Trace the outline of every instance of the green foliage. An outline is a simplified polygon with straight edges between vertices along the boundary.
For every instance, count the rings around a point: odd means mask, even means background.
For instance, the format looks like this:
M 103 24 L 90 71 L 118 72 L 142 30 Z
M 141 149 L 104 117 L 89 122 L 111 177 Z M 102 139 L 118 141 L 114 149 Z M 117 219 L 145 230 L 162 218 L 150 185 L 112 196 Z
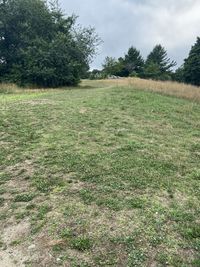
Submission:
M 118 76 L 119 75 L 121 70 L 121 66 L 119 62 L 120 61 L 118 61 L 114 58 L 110 57 L 106 57 L 104 62 L 103 65 L 103 72 L 107 75 L 114 75 Z
M 172 75 L 171 68 L 177 64 L 175 62 L 170 60 L 167 56 L 167 51 L 160 45 L 156 45 L 147 58 L 146 62 L 144 62 L 139 50 L 133 47 L 130 47 L 127 53 L 124 57 L 125 58 L 121 57 L 117 60 L 111 57 L 106 57 L 105 61 L 103 65 L 103 71 L 107 76 L 112 75 L 124 77 L 140 77 L 149 79 L 162 80 L 170 80 Z
M 90 73 L 89 71 L 88 77 L 90 80 L 101 79 L 105 79 L 107 77 L 106 73 L 97 69 L 92 70 Z
M 40 192 L 47 193 L 51 192 L 55 187 L 60 187 L 64 186 L 63 182 L 61 178 L 48 176 L 49 177 L 44 177 L 36 176 L 38 177 L 34 177 L 33 183 L 34 185 Z
M 72 16 L 66 18 L 58 6 L 53 4 L 49 7 L 45 0 L 6 0 L 0 2 L 0 70 L 1 72 L 0 81 L 9 81 L 24 85 L 30 84 L 42 87 L 55 87 L 69 85 L 77 85 L 81 77 L 89 68 L 89 64 L 96 50 L 99 39 L 95 33 L 93 28 L 86 28 L 76 27 L 76 17 Z
M 125 68 L 127 71 L 129 76 L 137 76 L 137 74 L 141 74 L 143 70 L 144 65 L 144 61 L 140 53 L 140 51 L 133 47 L 129 48 L 128 52 L 125 56 L 124 62 L 125 66 Z
M 145 63 L 145 66 L 143 76 L 145 78 L 149 78 L 157 80 L 169 80 L 171 75 L 171 68 L 175 66 L 176 64 L 176 62 L 170 60 L 167 56 L 167 52 L 164 47 L 163 47 L 160 45 L 156 45 L 151 53 L 149 54 Z
M 200 238 L 200 225 L 198 224 L 194 225 L 195 224 L 191 225 L 188 226 L 188 225 L 183 226 L 182 234 L 185 238 L 190 239 Z
M 146 62 L 147 66 L 149 63 L 153 63 L 158 64 L 159 68 L 162 73 L 168 71 L 177 64 L 173 61 L 169 61 L 171 60 L 167 57 L 167 52 L 164 47 L 163 47 L 160 45 L 156 45 L 153 50 L 148 56 Z
M 139 250 L 134 247 L 133 248 L 129 254 L 128 262 L 127 267 L 131 267 L 135 266 L 139 267 L 140 265 L 141 267 L 145 265 L 144 264 L 146 257 L 143 251 Z
M 4 198 L 0 197 L 0 206 L 2 206 L 4 202 Z
M 150 79 L 155 79 L 159 77 L 160 77 L 160 71 L 159 66 L 158 64 L 153 62 L 149 62 L 149 63 L 145 65 L 144 72 L 143 74 L 145 78 L 149 79 L 152 78 Z
M 194 85 L 200 86 L 200 37 L 198 37 L 196 43 L 192 47 L 190 51 L 189 55 L 187 59 L 185 59 L 184 67 L 184 71 L 185 81 Z
M 35 194 L 31 193 L 22 193 L 24 194 L 20 194 L 15 197 L 14 201 L 17 202 L 28 202 L 32 200 L 35 196 Z
M 88 250 L 92 248 L 93 244 L 91 239 L 87 237 L 82 236 L 80 237 L 79 237 L 72 239 L 70 243 L 71 243 L 71 247 L 74 249 L 76 249 L 80 251 L 83 251 Z
M 48 212 L 52 209 L 51 208 L 49 205 L 45 204 L 43 205 L 41 205 L 38 209 L 38 213 L 36 217 L 38 220 L 43 220 Z
M 185 81 L 184 72 L 184 66 L 182 66 L 177 69 L 176 70 L 174 74 L 173 72 L 172 79 L 175 81 L 180 82 L 184 82 Z
M 156 45 L 150 54 L 149 54 L 145 63 L 140 53 L 140 51 L 133 47 L 130 47 L 127 53 L 124 57 L 120 57 L 118 60 L 114 58 L 110 57 L 106 57 L 103 66 L 103 71 L 98 71 L 98 74 L 92 75 L 92 79 L 104 78 L 107 76 L 112 76 L 112 75 L 124 77 L 139 77 L 148 79 L 161 80 L 173 80 L 179 82 L 186 82 L 195 85 L 200 86 L 200 38 L 198 37 L 196 42 L 194 46 L 192 46 L 189 56 L 185 61 L 184 65 L 180 67 L 173 73 L 172 68 L 176 65 L 176 61 L 171 61 L 168 57 L 167 52 L 164 47 L 160 45 Z
M 144 62 L 144 61 L 140 53 L 136 48 L 132 47 L 130 47 L 127 53 L 124 58 L 120 57 L 117 61 L 115 58 L 110 57 L 106 57 L 106 58 L 103 65 L 103 72 L 107 74 L 108 75 L 114 75 L 124 77 L 129 77 L 127 76 L 135 77 L 141 74 L 143 70 Z

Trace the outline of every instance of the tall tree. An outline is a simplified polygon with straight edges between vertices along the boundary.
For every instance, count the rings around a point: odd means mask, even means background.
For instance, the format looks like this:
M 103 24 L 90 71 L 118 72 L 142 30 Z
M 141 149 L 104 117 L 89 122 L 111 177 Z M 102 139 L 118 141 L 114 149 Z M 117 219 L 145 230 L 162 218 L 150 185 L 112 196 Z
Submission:
M 136 75 L 142 73 L 144 65 L 144 61 L 140 53 L 136 48 L 132 47 L 130 47 L 127 54 L 126 53 L 124 61 L 125 67 L 128 73 L 128 75 L 135 73 Z
M 175 66 L 176 64 L 176 62 L 169 59 L 167 55 L 167 50 L 166 52 L 165 48 L 160 45 L 156 45 L 150 54 L 149 54 L 145 63 L 145 67 L 144 76 L 149 77 L 147 78 L 162 79 L 167 79 L 169 76 L 171 72 L 171 68 Z M 153 67 L 156 71 L 156 73 L 152 73 L 152 76 L 148 71 L 149 69 L 153 70 Z
M 81 28 L 76 26 L 76 16 L 65 17 L 58 5 L 57 1 L 52 1 L 50 7 L 45 0 L 0 0 L 0 80 L 6 80 L 23 84 L 34 84 L 40 86 L 50 87 L 69 85 L 74 85 L 78 83 L 81 77 L 89 68 L 89 64 L 98 44 L 99 39 L 92 28 Z
M 192 47 L 190 51 L 189 55 L 187 59 L 185 59 L 184 68 L 184 73 L 185 81 L 194 85 L 200 86 L 200 37 L 198 37 L 196 42 Z

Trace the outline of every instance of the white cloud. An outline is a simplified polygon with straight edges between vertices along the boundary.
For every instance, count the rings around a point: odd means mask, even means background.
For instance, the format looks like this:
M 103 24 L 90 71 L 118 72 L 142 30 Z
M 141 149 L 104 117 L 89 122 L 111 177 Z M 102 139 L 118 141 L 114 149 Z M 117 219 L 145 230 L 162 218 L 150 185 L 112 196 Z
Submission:
M 79 15 L 79 22 L 86 26 L 90 25 L 95 27 L 104 42 L 100 50 L 100 55 L 94 60 L 93 67 L 100 67 L 103 60 L 106 55 L 118 57 L 124 54 L 131 45 L 135 46 L 140 49 L 143 55 L 146 56 L 155 44 L 160 43 L 165 46 L 168 51 L 170 56 L 177 61 L 180 66 L 186 56 L 191 46 L 195 41 L 197 36 L 200 35 L 199 29 L 200 21 L 200 0 L 135 0 L 80 0 L 60 0 L 62 6 L 66 13 L 70 14 L 74 13 Z

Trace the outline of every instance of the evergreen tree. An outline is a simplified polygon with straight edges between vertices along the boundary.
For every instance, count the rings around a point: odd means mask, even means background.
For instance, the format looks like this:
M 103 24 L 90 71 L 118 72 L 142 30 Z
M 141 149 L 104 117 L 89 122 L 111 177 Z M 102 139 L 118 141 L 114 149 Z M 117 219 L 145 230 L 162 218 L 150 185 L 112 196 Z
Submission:
M 200 86 L 200 37 L 198 37 L 196 42 L 192 47 L 190 51 L 189 55 L 187 59 L 185 59 L 184 68 L 184 73 L 185 81 L 194 85 Z
M 129 75 L 133 74 L 138 75 L 142 73 L 144 65 L 144 61 L 140 53 L 136 48 L 132 47 L 130 47 L 127 54 L 126 53 L 124 61 L 125 67 L 126 71 L 127 69 L 128 75 Z
M 172 79 L 175 81 L 180 82 L 184 82 L 185 81 L 184 72 L 184 66 L 182 66 L 177 69 L 176 70 L 172 75 Z
M 161 79 L 161 75 L 160 68 L 158 64 L 153 62 L 148 62 L 148 64 L 145 64 L 144 70 L 143 72 L 143 76 L 141 76 L 147 79 Z
M 145 64 L 144 77 L 149 78 L 165 80 L 170 78 L 171 70 L 171 68 L 175 66 L 176 64 L 176 62 L 170 60 L 167 55 L 167 50 L 166 52 L 165 48 L 160 45 L 156 45 L 153 50 L 148 56 Z M 153 67 L 153 65 L 156 72 L 154 73 L 152 73 Z M 152 71 L 150 72 L 149 73 L 149 68 Z

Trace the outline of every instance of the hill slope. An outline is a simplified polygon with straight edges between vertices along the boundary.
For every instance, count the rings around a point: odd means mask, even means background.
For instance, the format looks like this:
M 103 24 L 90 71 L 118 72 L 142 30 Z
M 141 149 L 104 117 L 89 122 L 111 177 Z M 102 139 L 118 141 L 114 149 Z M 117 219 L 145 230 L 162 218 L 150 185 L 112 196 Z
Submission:
M 0 176 L 0 237 L 1 245 L 0 256 L 4 266 L 140 266 L 199 266 L 198 255 L 200 237 L 199 214 L 200 146 L 200 104 L 190 101 L 120 86 L 116 87 L 88 88 L 84 87 L 79 89 L 0 95 L 0 130 L 1 138 L 0 159 L 1 163 Z

